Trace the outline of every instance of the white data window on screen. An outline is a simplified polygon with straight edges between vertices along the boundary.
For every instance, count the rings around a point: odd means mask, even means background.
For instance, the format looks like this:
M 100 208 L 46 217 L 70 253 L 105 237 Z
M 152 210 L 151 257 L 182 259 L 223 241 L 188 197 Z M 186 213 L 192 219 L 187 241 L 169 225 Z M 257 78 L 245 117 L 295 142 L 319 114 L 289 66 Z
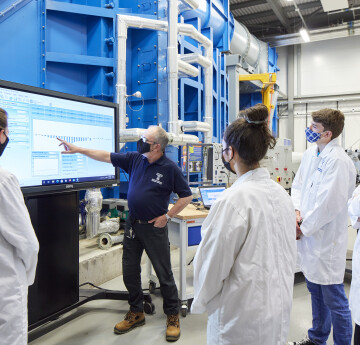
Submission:
M 55 175 L 55 176 L 59 174 L 59 160 L 57 159 L 48 159 L 44 158 L 46 159 L 33 159 L 33 176 L 50 176 Z

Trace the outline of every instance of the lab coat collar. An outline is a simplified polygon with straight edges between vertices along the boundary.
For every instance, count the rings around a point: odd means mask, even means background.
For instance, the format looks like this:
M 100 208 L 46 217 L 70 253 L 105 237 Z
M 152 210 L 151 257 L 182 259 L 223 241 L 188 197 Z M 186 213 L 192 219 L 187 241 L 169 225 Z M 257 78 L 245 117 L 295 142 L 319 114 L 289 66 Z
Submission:
M 325 157 L 331 152 L 334 147 L 339 145 L 339 143 L 338 138 L 335 138 L 328 143 L 323 150 L 318 156 L 322 158 Z M 318 149 L 317 145 L 316 148 L 315 153 L 317 156 Z
M 251 170 L 241 176 L 235 181 L 233 185 L 239 185 L 249 180 L 261 180 L 265 179 L 270 178 L 270 175 L 268 171 L 264 168 L 257 168 L 252 170 Z

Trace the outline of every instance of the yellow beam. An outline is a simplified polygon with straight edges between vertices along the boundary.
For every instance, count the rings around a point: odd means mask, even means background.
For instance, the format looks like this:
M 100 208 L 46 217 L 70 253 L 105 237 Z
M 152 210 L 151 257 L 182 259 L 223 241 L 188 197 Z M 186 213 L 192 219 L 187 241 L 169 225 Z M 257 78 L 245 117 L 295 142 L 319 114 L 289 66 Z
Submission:
M 260 81 L 264 84 L 270 84 L 276 83 L 276 73 L 265 73 L 261 74 L 256 74 L 240 75 L 239 77 L 239 81 L 253 81 L 258 80 Z

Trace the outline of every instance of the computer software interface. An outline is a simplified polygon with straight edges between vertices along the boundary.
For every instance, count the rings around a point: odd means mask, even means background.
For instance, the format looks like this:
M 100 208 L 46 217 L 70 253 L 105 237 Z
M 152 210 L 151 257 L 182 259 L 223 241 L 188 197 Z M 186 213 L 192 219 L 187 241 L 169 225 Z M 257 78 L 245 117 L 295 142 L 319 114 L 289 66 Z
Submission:
M 219 196 L 225 189 L 225 187 L 211 187 L 205 188 L 207 187 L 202 187 L 201 189 L 200 187 L 201 198 L 202 196 L 203 205 L 206 207 L 211 207 L 216 200 Z
M 105 150 L 111 152 L 115 150 L 115 108 L 86 103 L 0 87 L 0 107 L 8 112 L 9 143 L 1 158 L 1 164 L 18 178 L 21 187 L 36 186 L 113 179 L 115 178 L 115 168 L 110 164 L 96 161 L 80 154 L 60 154 L 65 150 L 63 146 L 59 146 L 60 142 L 57 137 L 66 141 L 85 148 Z

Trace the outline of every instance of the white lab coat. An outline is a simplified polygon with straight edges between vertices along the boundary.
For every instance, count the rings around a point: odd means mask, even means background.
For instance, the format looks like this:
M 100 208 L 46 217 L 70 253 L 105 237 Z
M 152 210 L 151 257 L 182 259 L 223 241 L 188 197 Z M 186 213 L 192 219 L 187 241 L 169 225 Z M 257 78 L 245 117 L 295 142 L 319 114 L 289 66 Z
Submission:
M 353 319 L 356 324 L 360 326 L 360 236 L 358 233 L 355 243 L 353 251 L 352 264 L 352 278 L 349 299 L 350 307 L 352 314 Z M 352 225 L 354 229 L 360 229 L 360 222 L 357 220 L 360 216 L 360 185 L 354 192 L 351 199 L 349 200 L 348 207 L 349 213 L 351 220 Z
M 294 207 L 289 196 L 283 188 L 270 179 L 268 171 L 262 168 L 258 168 L 243 175 L 228 189 L 223 192 L 213 205 L 202 227 L 202 238 L 194 260 L 194 297 L 191 313 L 208 313 L 207 345 L 257 345 L 261 344 L 284 345 L 287 339 L 293 295 L 293 287 L 296 256 L 296 228 Z
M 294 180 L 291 193 L 295 208 L 300 211 L 303 221 L 301 228 L 303 235 L 298 242 L 298 262 L 302 271 L 307 279 L 311 282 L 322 285 L 339 284 L 343 282 L 345 269 L 348 233 L 348 217 L 347 202 L 355 188 L 356 170 L 351 160 L 338 143 L 337 138 L 327 144 L 318 157 L 318 146 L 311 146 L 304 154 L 299 168 Z
M 39 245 L 33 229 L 27 209 L 17 180 L 15 176 L 0 167 L 0 345 L 23 345 L 27 344 L 27 296 L 28 286 L 34 282 Z

